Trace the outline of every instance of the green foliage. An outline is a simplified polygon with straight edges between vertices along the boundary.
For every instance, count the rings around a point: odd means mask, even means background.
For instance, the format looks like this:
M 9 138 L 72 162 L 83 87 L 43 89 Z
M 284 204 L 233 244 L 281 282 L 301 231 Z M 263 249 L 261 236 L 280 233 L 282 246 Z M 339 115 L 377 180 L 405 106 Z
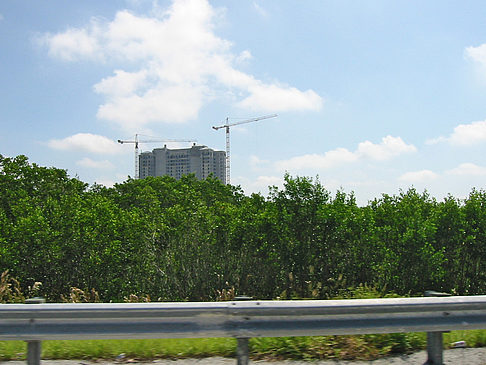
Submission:
M 413 188 L 405 192 L 401 192 L 399 196 L 390 197 L 385 195 L 381 199 L 373 201 L 371 205 L 374 212 L 375 222 L 375 238 L 380 251 L 379 265 L 375 267 L 379 276 L 378 286 L 388 287 L 400 293 L 413 292 L 422 292 L 443 282 L 445 273 L 441 266 L 445 261 L 442 249 L 434 247 L 437 229 L 433 212 L 436 208 L 437 204 L 435 200 L 430 198 L 427 193 L 419 194 Z
M 437 290 L 460 294 L 485 294 L 486 287 L 486 191 L 474 189 L 464 201 L 449 197 L 440 202 L 412 188 L 393 196 L 385 195 L 360 208 L 353 195 L 338 191 L 333 195 L 316 179 L 286 176 L 283 188 L 271 187 L 268 199 L 256 193 L 245 197 L 240 188 L 223 184 L 216 179 L 197 180 L 192 174 L 176 180 L 167 176 L 126 181 L 111 188 L 87 184 L 68 176 L 66 171 L 31 164 L 25 156 L 11 158 L 0 156 L 0 272 L 7 271 L 19 281 L 19 292 L 30 294 L 33 287 L 50 302 L 72 297 L 72 287 L 86 294 L 96 292 L 100 301 L 149 300 L 215 300 L 237 295 L 247 295 L 258 299 L 327 298 L 386 294 L 421 295 L 424 290 Z M 16 301 L 4 295 L 4 301 Z
M 398 295 L 422 295 L 424 290 L 437 290 L 462 295 L 486 293 L 486 190 L 473 190 L 464 201 L 450 196 L 440 202 L 412 188 L 393 196 L 384 195 L 361 207 L 357 205 L 354 195 L 338 191 L 333 195 L 316 179 L 286 176 L 283 188 L 271 187 L 268 199 L 257 193 L 246 197 L 239 187 L 224 185 L 214 177 L 199 181 L 191 174 L 179 180 L 168 177 L 128 180 L 111 188 L 87 184 L 68 176 L 66 171 L 31 164 L 25 156 L 11 158 L 0 156 L 0 273 L 0 302 L 23 302 L 25 297 L 42 296 L 49 301 L 87 302 L 108 301 L 143 302 L 153 300 L 187 301 L 229 300 L 238 295 L 247 295 L 259 299 L 293 299 L 370 298 Z M 254 358 L 264 357 L 306 359 L 334 358 L 339 359 L 370 359 L 383 355 L 423 348 L 426 339 L 420 333 L 379 335 L 252 339 L 250 344 Z M 236 342 L 232 339 L 153 342 L 126 342 L 121 345 L 100 341 L 68 344 L 46 343 L 45 351 L 53 358 L 88 356 L 92 358 L 113 357 L 122 352 L 143 358 L 182 356 L 232 355 Z M 465 339 L 470 345 L 485 346 L 484 331 L 445 334 L 445 344 Z M 25 351 L 13 342 L 0 343 L 2 359 L 21 358 Z

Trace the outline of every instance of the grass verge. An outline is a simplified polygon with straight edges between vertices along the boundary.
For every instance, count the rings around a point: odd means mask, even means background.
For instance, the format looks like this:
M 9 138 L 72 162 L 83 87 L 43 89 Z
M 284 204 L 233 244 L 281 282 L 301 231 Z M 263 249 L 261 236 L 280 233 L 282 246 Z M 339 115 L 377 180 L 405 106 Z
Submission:
M 392 334 L 349 336 L 295 337 L 267 338 L 254 338 L 250 340 L 251 357 L 255 359 L 297 359 L 312 360 L 317 359 L 368 360 L 399 353 L 407 353 L 423 349 L 427 346 L 425 333 L 399 333 Z M 72 341 L 44 341 L 42 345 L 42 359 L 113 359 L 123 353 L 126 358 L 139 359 L 172 358 L 195 358 L 215 356 L 232 357 L 236 350 L 236 340 L 231 338 L 208 338 L 204 339 L 162 339 L 140 340 L 100 340 Z M 486 330 L 473 330 L 471 331 L 454 331 L 444 334 L 444 344 L 446 348 L 456 341 L 466 341 L 468 347 L 486 347 Z M 26 353 L 26 344 L 21 341 L 0 341 L 0 360 L 24 360 Z

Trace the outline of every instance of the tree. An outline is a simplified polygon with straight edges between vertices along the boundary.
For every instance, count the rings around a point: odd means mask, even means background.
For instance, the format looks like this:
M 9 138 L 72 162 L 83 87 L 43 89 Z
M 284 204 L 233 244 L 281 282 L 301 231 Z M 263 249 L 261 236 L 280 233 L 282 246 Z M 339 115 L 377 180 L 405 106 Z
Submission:
M 380 262 L 376 268 L 378 276 L 376 280 L 379 286 L 402 294 L 409 293 L 421 293 L 425 290 L 433 288 L 442 283 L 445 274 L 442 268 L 444 257 L 442 249 L 435 249 L 436 226 L 434 220 L 433 213 L 437 204 L 435 200 L 429 197 L 428 193 L 419 194 L 412 188 L 405 192 L 401 192 L 399 196 L 391 196 L 385 195 L 380 199 L 374 200 L 371 204 L 375 217 L 375 237 L 380 257 Z

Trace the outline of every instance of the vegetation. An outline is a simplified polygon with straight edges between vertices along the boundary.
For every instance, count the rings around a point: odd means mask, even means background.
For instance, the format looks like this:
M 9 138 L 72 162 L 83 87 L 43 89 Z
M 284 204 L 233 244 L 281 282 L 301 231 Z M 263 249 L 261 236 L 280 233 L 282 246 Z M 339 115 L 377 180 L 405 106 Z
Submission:
M 406 353 L 424 349 L 426 344 L 426 333 L 398 333 L 397 334 L 346 336 L 306 337 L 258 338 L 250 338 L 250 354 L 253 359 L 296 359 L 312 360 L 316 359 L 357 360 L 369 360 L 400 353 Z M 73 341 L 42 341 L 42 359 L 112 359 L 116 358 L 144 360 L 160 358 L 197 358 L 214 356 L 233 357 L 236 351 L 236 340 L 232 338 L 212 338 L 208 339 L 162 339 L 140 340 L 95 340 Z M 466 341 L 469 347 L 486 347 L 486 330 L 474 330 L 472 331 L 453 331 L 449 333 L 444 333 L 444 344 L 446 348 L 456 341 Z M 0 361 L 15 360 L 23 360 L 26 356 L 26 343 L 21 341 L 0 341 Z
M 25 298 L 40 295 L 50 301 L 198 301 L 231 299 L 236 295 L 246 295 L 258 299 L 270 299 L 355 297 L 370 291 L 379 296 L 394 293 L 398 295 L 421 295 L 427 289 L 462 295 L 485 294 L 486 288 L 486 190 L 474 190 L 463 200 L 450 196 L 441 201 L 411 188 L 396 195 L 383 195 L 364 206 L 357 205 L 354 195 L 339 191 L 332 195 L 317 179 L 286 176 L 283 188 L 271 187 L 268 198 L 256 193 L 246 197 L 239 187 L 223 185 L 214 177 L 201 181 L 190 175 L 178 181 L 168 177 L 128 180 L 111 188 L 88 184 L 69 176 L 65 170 L 43 167 L 30 163 L 24 155 L 12 158 L 0 156 L 0 274 L 0 302 L 23 302 Z M 328 356 L 337 347 L 328 343 L 355 342 L 366 348 L 378 343 L 370 353 L 390 352 L 397 348 L 408 350 L 422 344 L 411 334 L 397 336 L 362 336 L 319 339 L 254 339 L 252 344 L 255 354 L 280 356 L 276 348 L 306 353 L 301 346 L 314 349 L 310 357 Z
M 257 194 L 246 197 L 238 187 L 222 185 L 217 179 L 198 180 L 192 175 L 177 181 L 169 177 L 128 180 L 111 188 L 98 185 L 89 186 L 59 169 L 42 167 L 29 163 L 25 155 L 12 158 L 0 156 L 0 272 L 6 271 L 19 282 L 13 285 L 28 296 L 33 289 L 49 301 L 58 301 L 75 287 L 88 292 L 95 288 L 101 301 L 122 301 L 131 294 L 153 300 L 213 300 L 229 295 L 246 295 L 261 299 L 290 298 L 331 298 L 364 284 L 383 293 L 393 292 L 402 295 L 421 295 L 427 288 L 461 295 L 486 293 L 486 191 L 474 189 L 466 200 L 460 200 L 450 196 L 440 202 L 412 188 L 393 196 L 383 195 L 363 207 L 357 206 L 354 195 L 338 191 L 334 196 L 316 179 L 286 176 L 283 190 L 272 187 L 267 198 Z

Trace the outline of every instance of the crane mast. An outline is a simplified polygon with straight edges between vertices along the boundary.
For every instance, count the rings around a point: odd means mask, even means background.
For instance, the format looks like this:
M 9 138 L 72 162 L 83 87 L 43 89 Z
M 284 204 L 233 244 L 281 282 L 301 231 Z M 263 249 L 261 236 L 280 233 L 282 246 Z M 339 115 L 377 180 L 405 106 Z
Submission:
M 243 124 L 254 122 L 261 120 L 266 119 L 277 117 L 277 114 L 268 115 L 254 118 L 232 123 L 229 123 L 229 118 L 227 117 L 224 124 L 220 126 L 215 126 L 211 127 L 215 130 L 225 128 L 226 133 L 226 184 L 230 185 L 230 127 L 238 125 Z
M 139 143 L 147 143 L 170 142 L 197 142 L 197 140 L 174 139 L 165 139 L 143 140 L 139 140 L 138 138 L 139 134 L 135 134 L 135 136 L 134 140 L 118 140 L 118 143 L 123 144 L 129 143 L 133 143 L 135 146 L 135 179 L 139 179 Z

